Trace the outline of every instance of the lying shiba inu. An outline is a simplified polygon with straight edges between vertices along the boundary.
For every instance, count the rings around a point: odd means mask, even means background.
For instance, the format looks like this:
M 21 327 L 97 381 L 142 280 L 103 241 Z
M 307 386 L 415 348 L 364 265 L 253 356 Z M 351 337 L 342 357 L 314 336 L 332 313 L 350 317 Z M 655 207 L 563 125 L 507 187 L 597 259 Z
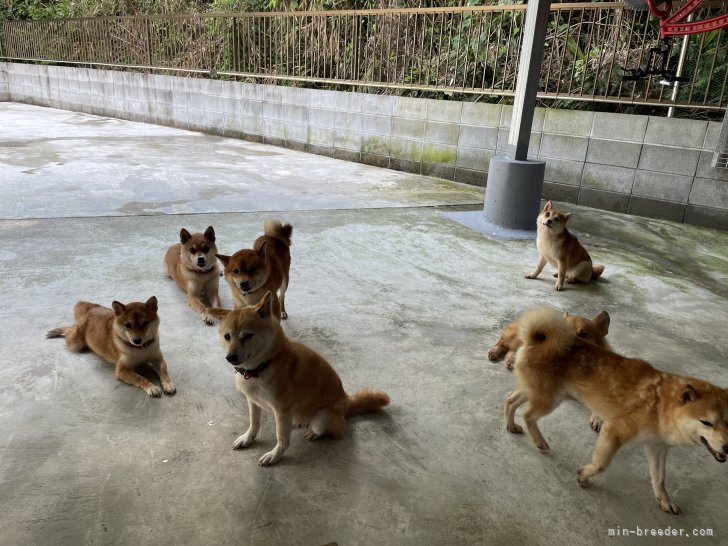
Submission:
M 209 226 L 204 233 L 191 234 L 185 229 L 180 230 L 180 242 L 170 247 L 166 253 L 164 260 L 164 269 L 166 274 L 175 280 L 177 284 L 187 295 L 188 304 L 198 313 L 202 316 L 204 322 L 209 325 L 213 324 L 213 319 L 207 312 L 207 307 L 201 298 L 206 297 L 211 307 L 220 307 L 219 290 L 219 269 L 216 257 L 217 249 L 215 243 L 216 238 L 213 227 Z
M 166 363 L 161 353 L 158 334 L 159 319 L 157 312 L 158 305 L 156 297 L 152 296 L 145 303 L 133 302 L 125 305 L 117 301 L 112 301 L 112 309 L 81 300 L 74 307 L 75 324 L 51 329 L 47 333 L 47 338 L 64 337 L 70 351 L 80 352 L 87 348 L 103 359 L 115 365 L 115 375 L 116 379 L 138 387 L 153 397 L 160 397 L 163 392 L 169 395 L 175 394 L 176 388 L 169 378 Z M 136 372 L 135 368 L 144 363 L 149 363 L 160 378 L 161 389 Z
M 275 317 L 286 319 L 285 296 L 289 282 L 291 234 L 293 227 L 289 224 L 282 225 L 280 221 L 270 219 L 264 223 L 264 234 L 256 239 L 252 249 L 239 250 L 231 256 L 217 255 L 224 265 L 224 276 L 231 288 L 235 308 L 256 305 L 269 290 L 273 295 Z
M 363 390 L 348 396 L 337 374 L 324 358 L 303 344 L 287 339 L 274 312 L 273 293 L 267 292 L 256 307 L 244 307 L 232 310 L 210 309 L 210 313 L 220 320 L 219 330 L 227 361 L 236 368 L 236 387 L 247 397 L 249 413 L 249 429 L 233 443 L 233 449 L 247 448 L 259 432 L 261 410 L 272 412 L 275 418 L 277 443 L 273 450 L 263 455 L 258 461 L 261 466 L 273 465 L 280 460 L 289 445 L 291 430 L 294 425 L 308 428 L 303 437 L 312 441 L 325 434 L 340 438 L 345 430 L 347 417 L 381 408 L 389 403 L 389 397 L 381 391 Z
M 607 336 L 610 322 L 610 317 L 606 310 L 599 313 L 594 319 L 564 313 L 564 317 L 580 338 L 606 348 L 610 348 L 605 338 Z M 518 338 L 519 320 L 514 320 L 505 327 L 496 343 L 489 350 L 487 354 L 490 361 L 497 361 L 505 354 L 504 364 L 507 369 L 512 369 L 515 361 L 516 352 L 520 345 Z
M 537 247 L 539 254 L 539 259 L 533 271 L 525 276 L 526 278 L 533 279 L 537 278 L 547 263 L 557 268 L 555 290 L 559 291 L 563 289 L 564 282 L 573 283 L 581 282 L 585 283 L 592 279 L 597 279 L 604 271 L 604 265 L 592 265 L 592 261 L 588 253 L 575 237 L 566 228 L 566 224 L 572 213 L 565 214 L 553 209 L 551 201 L 548 201 L 537 218 Z
M 702 444 L 719 463 L 728 460 L 728 391 L 700 380 L 659 371 L 643 360 L 625 358 L 579 338 L 559 312 L 551 309 L 530 309 L 519 318 L 519 339 L 522 345 L 516 356 L 515 371 L 518 387 L 507 399 L 504 412 L 507 429 L 513 433 L 521 433 L 523 429 L 513 421 L 516 410 L 522 403 L 529 402 L 523 417 L 529 432 L 538 449 L 550 449 L 537 426 L 537 420 L 553 411 L 567 396 L 577 399 L 603 418 L 604 422 L 594 450 L 592 462 L 580 468 L 577 474 L 577 483 L 586 488 L 589 478 L 604 471 L 620 447 L 636 438 L 643 441 L 655 496 L 662 511 L 675 514 L 681 513 L 679 507 L 671 501 L 664 484 L 667 451 L 672 445 L 689 444 Z

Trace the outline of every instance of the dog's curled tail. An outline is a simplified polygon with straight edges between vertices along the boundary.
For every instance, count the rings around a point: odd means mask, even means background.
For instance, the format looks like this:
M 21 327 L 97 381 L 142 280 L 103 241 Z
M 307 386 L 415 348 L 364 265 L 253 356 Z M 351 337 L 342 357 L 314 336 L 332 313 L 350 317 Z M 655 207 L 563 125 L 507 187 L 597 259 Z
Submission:
M 562 312 L 553 309 L 543 308 L 532 308 L 524 312 L 518 320 L 519 324 L 518 338 L 522 344 L 522 349 L 528 356 L 529 360 L 536 358 L 552 361 L 559 359 L 568 353 L 576 339 L 576 333 L 573 328 L 564 318 Z
M 591 279 L 594 280 L 598 279 L 602 274 L 604 270 L 604 265 L 600 264 L 594 264 L 592 268 L 592 272 Z
M 292 226 L 289 224 L 282 224 L 278 219 L 267 219 L 264 224 L 264 234 L 269 237 L 277 239 L 284 243 L 285 245 L 290 247 L 291 245 Z
M 364 389 L 348 396 L 348 402 L 349 404 L 346 413 L 346 417 L 377 410 L 382 408 L 390 403 L 390 398 L 386 393 L 376 390 Z

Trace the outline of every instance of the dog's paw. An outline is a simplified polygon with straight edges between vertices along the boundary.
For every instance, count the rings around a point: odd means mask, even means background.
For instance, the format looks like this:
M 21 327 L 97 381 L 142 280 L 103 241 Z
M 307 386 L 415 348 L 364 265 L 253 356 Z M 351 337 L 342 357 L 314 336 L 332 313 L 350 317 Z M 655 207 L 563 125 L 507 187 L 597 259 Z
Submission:
M 536 447 L 540 450 L 545 452 L 550 450 L 550 446 L 549 445 L 545 440 L 540 440 L 542 441 L 536 442 Z
M 237 438 L 233 444 L 232 448 L 237 450 L 245 448 L 252 444 L 255 437 L 256 436 L 247 432 L 245 434 L 241 435 Z
M 317 440 L 321 436 L 309 429 L 303 435 L 306 440 L 313 441 Z
M 513 425 L 507 425 L 506 427 L 508 431 L 509 432 L 515 434 L 523 434 L 523 427 L 515 423 L 511 424 Z
M 176 387 L 173 383 L 169 382 L 162 384 L 162 389 L 165 394 L 170 395 L 174 395 L 176 392 Z
M 530 279 L 536 279 L 537 277 L 537 275 L 533 273 L 529 273 L 525 275 L 525 278 Z
M 275 448 L 269 452 L 264 454 L 258 461 L 259 466 L 270 466 L 276 464 L 282 457 L 282 452 Z
M 151 385 L 143 390 L 151 397 L 158 398 L 162 396 L 162 390 L 159 386 L 153 385 Z
M 681 514 L 681 510 L 679 506 L 671 502 L 669 498 L 663 497 L 658 497 L 657 501 L 662 511 L 672 514 L 677 515 Z
M 214 325 L 215 321 L 215 320 L 212 316 L 208 314 L 204 314 L 202 317 L 203 322 L 207 325 Z
M 554 286 L 554 289 L 557 291 L 562 291 L 563 289 L 563 283 L 557 281 Z
M 488 359 L 491 361 L 497 361 L 500 356 L 500 352 L 497 346 L 490 348 L 487 354 Z
M 600 417 L 595 414 L 591 414 L 590 418 L 589 419 L 589 425 L 592 430 L 597 433 L 599 433 L 601 429 L 603 422 L 603 421 Z
M 589 486 L 588 477 L 585 475 L 586 471 L 586 465 L 585 467 L 581 467 L 577 472 L 577 482 L 580 487 L 584 488 L 588 488 Z
M 504 365 L 507 369 L 512 370 L 514 366 L 515 362 L 515 353 L 511 353 L 507 355 L 504 362 Z

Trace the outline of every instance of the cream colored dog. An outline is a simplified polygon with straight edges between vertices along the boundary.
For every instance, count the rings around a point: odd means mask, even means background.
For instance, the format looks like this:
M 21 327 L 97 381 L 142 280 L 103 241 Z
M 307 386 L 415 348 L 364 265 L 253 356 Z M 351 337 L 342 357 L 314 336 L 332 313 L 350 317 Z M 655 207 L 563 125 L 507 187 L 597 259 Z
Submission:
M 267 292 L 256 307 L 244 307 L 233 310 L 210 309 L 210 313 L 220 320 L 219 330 L 227 361 L 236 368 L 236 387 L 247 397 L 249 413 L 249 429 L 233 443 L 234 450 L 248 447 L 257 436 L 260 425 L 261 409 L 273 413 L 275 418 L 277 442 L 273 450 L 263 455 L 258 461 L 261 466 L 273 465 L 280 460 L 289 445 L 292 426 L 306 427 L 305 439 L 314 440 L 325 434 L 340 438 L 345 430 L 347 417 L 381 408 L 389 403 L 389 397 L 381 391 L 363 390 L 351 395 L 347 395 L 337 374 L 324 358 L 310 348 L 286 338 L 274 311 L 273 293 Z
M 616 452 L 626 443 L 638 439 L 643 442 L 652 481 L 653 492 L 662 511 L 679 514 L 681 509 L 671 500 L 665 487 L 666 454 L 671 446 L 685 444 L 703 445 L 718 463 L 728 460 L 728 390 L 697 379 L 659 371 L 645 361 L 623 357 L 596 345 L 580 339 L 558 311 L 551 309 L 530 309 L 519 318 L 519 339 L 522 345 L 516 356 L 515 373 L 518 388 L 507 398 L 504 411 L 506 427 L 512 434 L 524 431 L 514 420 L 516 408 L 529 402 L 523 418 L 534 442 L 539 449 L 548 450 L 549 446 L 537 426 L 538 419 L 552 412 L 567 396 L 578 400 L 603 418 L 603 425 L 594 450 L 592 462 L 580 468 L 577 475 L 578 484 L 586 488 L 589 478 L 606 470 Z
M 133 302 L 125 305 L 117 301 L 112 302 L 112 309 L 84 301 L 79 301 L 74 308 L 75 325 L 53 328 L 47 332 L 47 338 L 64 337 L 70 351 L 80 352 L 88 348 L 101 358 L 115 365 L 115 375 L 116 379 L 138 387 L 153 397 L 160 397 L 163 392 L 170 395 L 175 394 L 176 388 L 169 378 L 166 363 L 161 353 L 158 334 L 159 320 L 157 313 L 157 299 L 153 296 L 145 302 Z M 161 389 L 136 372 L 136 367 L 149 362 L 160 379 Z
M 565 214 L 553 209 L 551 201 L 548 201 L 537 219 L 537 247 L 539 254 L 538 261 L 533 271 L 526 275 L 526 278 L 533 279 L 537 278 L 547 263 L 557 268 L 555 290 L 559 291 L 563 289 L 564 282 L 570 283 L 587 282 L 591 279 L 597 279 L 604 271 L 604 265 L 593 265 L 591 258 L 579 241 L 566 228 L 566 224 L 572 213 Z

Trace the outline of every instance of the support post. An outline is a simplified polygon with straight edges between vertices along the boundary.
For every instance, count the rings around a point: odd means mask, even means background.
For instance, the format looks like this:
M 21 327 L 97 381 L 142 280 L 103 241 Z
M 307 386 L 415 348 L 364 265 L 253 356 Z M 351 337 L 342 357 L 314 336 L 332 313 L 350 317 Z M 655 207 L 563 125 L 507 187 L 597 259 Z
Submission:
M 539 160 L 528 160 L 528 150 L 538 88 L 551 0 L 529 0 L 527 8 L 511 124 L 509 135 L 507 157 L 494 157 L 490 160 L 484 207 L 485 222 L 506 230 L 535 231 L 535 219 L 539 212 L 546 162 Z

